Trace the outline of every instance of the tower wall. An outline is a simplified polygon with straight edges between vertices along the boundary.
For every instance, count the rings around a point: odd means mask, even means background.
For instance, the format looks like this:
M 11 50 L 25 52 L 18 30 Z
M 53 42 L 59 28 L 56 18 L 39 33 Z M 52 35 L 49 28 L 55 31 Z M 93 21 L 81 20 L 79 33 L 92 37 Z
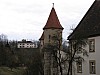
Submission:
M 62 38 L 62 29 L 45 29 L 44 32 L 44 44 L 51 43 L 53 42 L 52 39 L 53 36 L 56 35 L 60 37 L 58 38 Z
M 55 60 L 51 54 L 49 53 L 51 52 L 44 52 L 44 75 L 58 75 L 58 67 L 54 68 L 53 65 L 54 60 Z M 45 29 L 44 32 L 44 45 L 49 43 L 53 44 L 54 40 L 53 42 L 52 38 L 54 35 L 60 36 L 57 38 L 62 38 L 62 29 Z M 59 41 L 62 42 L 62 39 Z

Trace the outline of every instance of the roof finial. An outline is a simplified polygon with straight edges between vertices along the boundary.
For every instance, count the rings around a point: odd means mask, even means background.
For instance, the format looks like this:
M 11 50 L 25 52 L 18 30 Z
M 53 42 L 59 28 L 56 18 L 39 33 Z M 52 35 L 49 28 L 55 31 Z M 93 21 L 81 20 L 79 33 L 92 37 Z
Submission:
M 54 7 L 54 3 L 52 3 L 53 5 L 53 9 Z

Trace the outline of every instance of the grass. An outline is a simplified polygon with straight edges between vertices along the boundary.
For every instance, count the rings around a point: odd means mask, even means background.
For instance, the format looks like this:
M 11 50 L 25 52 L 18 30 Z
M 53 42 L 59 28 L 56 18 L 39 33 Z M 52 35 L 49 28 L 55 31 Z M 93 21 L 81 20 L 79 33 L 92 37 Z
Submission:
M 13 69 L 11 70 L 10 68 L 6 67 L 0 67 L 0 75 L 23 75 L 25 71 L 25 69 L 21 67 L 15 68 L 17 69 Z

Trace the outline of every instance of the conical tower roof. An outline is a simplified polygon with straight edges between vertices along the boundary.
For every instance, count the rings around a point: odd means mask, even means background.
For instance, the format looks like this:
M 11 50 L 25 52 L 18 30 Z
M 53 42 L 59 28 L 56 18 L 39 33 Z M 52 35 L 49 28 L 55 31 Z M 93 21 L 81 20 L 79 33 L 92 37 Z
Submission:
M 52 7 L 49 17 L 46 24 L 43 29 L 43 30 L 46 29 L 52 29 L 50 28 L 57 29 L 63 29 L 63 28 L 60 23 L 55 10 L 54 7 Z

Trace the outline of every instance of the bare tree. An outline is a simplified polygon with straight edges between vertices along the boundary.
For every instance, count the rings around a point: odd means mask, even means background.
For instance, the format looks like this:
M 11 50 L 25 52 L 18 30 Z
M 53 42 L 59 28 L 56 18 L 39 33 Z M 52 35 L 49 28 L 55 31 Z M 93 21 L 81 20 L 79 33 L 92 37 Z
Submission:
M 57 31 L 57 34 L 52 35 L 51 39 L 52 41 L 44 46 L 43 49 L 44 52 L 49 52 L 50 56 L 49 59 L 51 57 L 52 60 L 48 59 L 51 61 L 53 60 L 53 63 L 52 64 L 54 68 L 56 68 L 58 73 L 57 74 L 61 73 L 59 74 L 63 75 L 62 62 L 62 58 L 61 54 L 62 48 L 62 38 L 60 34 L 59 35 L 59 31 Z
M 81 52 L 79 53 L 87 56 L 88 56 L 87 50 L 85 50 L 85 48 L 87 44 L 87 39 L 78 39 L 74 40 L 70 40 L 69 43 L 70 46 L 67 52 L 69 53 L 67 53 L 69 57 L 68 63 L 69 67 L 68 68 L 67 75 L 71 74 L 72 75 L 72 71 L 71 73 L 72 69 L 72 66 L 73 62 L 77 62 L 81 59 L 82 60 L 84 60 L 83 57 L 77 54 L 77 53 Z
M 56 67 L 58 68 L 58 72 L 60 72 L 60 75 L 63 75 L 63 66 L 61 66 L 65 63 L 67 63 L 68 66 L 66 68 L 67 75 L 71 75 L 70 74 L 72 75 L 72 71 L 71 73 L 72 69 L 72 64 L 75 62 L 79 62 L 80 58 L 82 60 L 84 60 L 82 56 L 81 56 L 77 54 L 80 50 L 81 54 L 83 54 L 85 57 L 85 55 L 88 56 L 87 50 L 85 50 L 85 46 L 87 45 L 87 39 L 81 39 L 71 40 L 68 42 L 70 46 L 67 45 L 66 50 L 66 52 L 64 48 L 62 48 L 62 38 L 58 35 L 60 34 L 57 34 L 52 36 L 52 40 L 53 42 L 52 43 L 48 43 L 48 44 L 44 46 L 43 50 L 48 51 L 52 54 L 50 55 L 53 56 L 56 64 L 57 66 Z M 61 52 L 63 51 L 65 53 L 66 57 L 64 58 L 62 58 L 63 54 Z

